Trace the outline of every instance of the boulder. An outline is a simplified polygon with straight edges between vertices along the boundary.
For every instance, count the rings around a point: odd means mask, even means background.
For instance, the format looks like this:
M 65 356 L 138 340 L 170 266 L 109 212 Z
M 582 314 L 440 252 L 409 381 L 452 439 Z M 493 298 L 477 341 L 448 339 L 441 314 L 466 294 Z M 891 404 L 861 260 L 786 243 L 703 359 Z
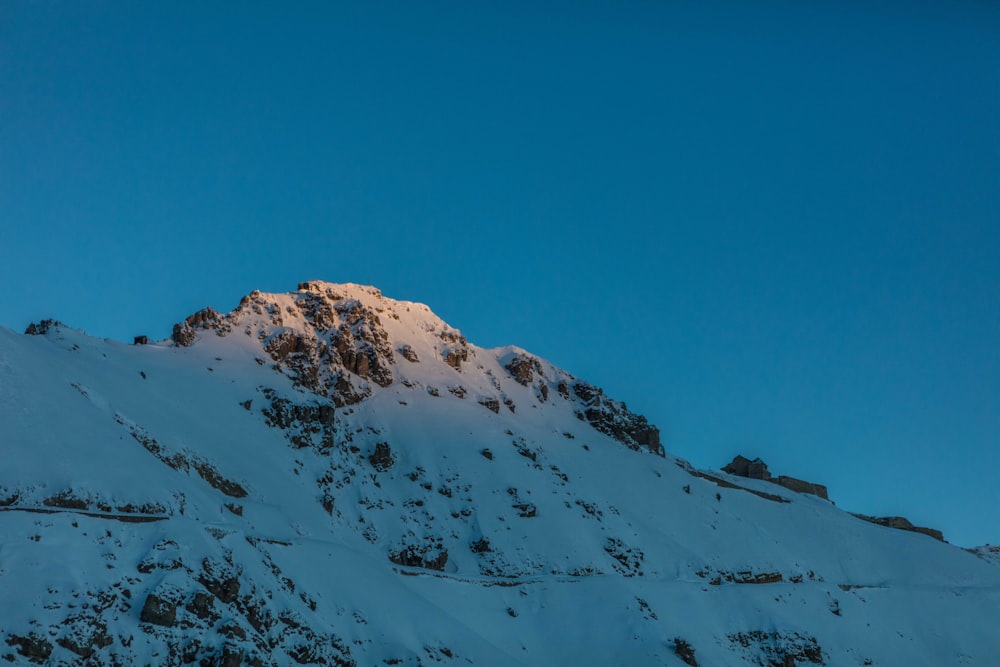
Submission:
M 375 450 L 369 457 L 369 461 L 374 468 L 379 472 L 383 472 L 391 468 L 395 462 L 389 443 L 381 442 L 376 444 Z
M 167 627 L 173 626 L 176 620 L 176 604 L 160 597 L 155 594 L 150 594 L 147 597 L 140 615 L 140 621 L 146 623 Z
M 397 349 L 397 352 L 405 359 L 413 363 L 419 363 L 419 359 L 414 349 L 408 344 L 404 344 Z

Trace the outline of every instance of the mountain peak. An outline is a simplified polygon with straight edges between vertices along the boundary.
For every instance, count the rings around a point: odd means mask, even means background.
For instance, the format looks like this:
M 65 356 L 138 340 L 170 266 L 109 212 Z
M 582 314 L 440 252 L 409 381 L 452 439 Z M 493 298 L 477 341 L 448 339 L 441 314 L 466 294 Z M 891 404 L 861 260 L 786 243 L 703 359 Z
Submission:
M 210 307 L 198 311 L 174 326 L 172 340 L 180 347 L 194 346 L 201 335 L 238 339 L 267 356 L 274 368 L 288 375 L 299 388 L 331 401 L 338 407 L 354 405 L 389 387 L 409 392 L 422 391 L 438 395 L 444 390 L 461 399 L 472 392 L 477 401 L 498 413 L 501 405 L 514 414 L 519 404 L 537 409 L 568 409 L 581 420 L 631 448 L 664 455 L 657 428 L 645 418 L 629 411 L 624 403 L 608 398 L 602 390 L 514 346 L 488 350 L 469 343 L 459 330 L 442 321 L 426 305 L 387 298 L 376 287 L 309 281 L 300 283 L 296 292 L 280 293 L 250 292 L 230 313 L 222 314 Z

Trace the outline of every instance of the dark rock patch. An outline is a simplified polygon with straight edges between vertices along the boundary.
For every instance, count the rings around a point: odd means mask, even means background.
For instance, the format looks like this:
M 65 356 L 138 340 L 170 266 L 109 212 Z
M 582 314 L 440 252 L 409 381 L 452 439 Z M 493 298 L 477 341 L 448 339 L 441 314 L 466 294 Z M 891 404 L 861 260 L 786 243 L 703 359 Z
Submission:
M 380 472 L 388 471 L 394 465 L 395 459 L 388 443 L 382 442 L 376 444 L 375 449 L 369 457 L 369 461 L 374 468 Z
M 690 643 L 679 637 L 674 639 L 674 652 L 684 663 L 692 667 L 698 667 L 699 664 L 695 656 L 695 650 L 690 644 Z
M 44 319 L 37 323 L 30 323 L 24 333 L 27 335 L 45 335 L 52 329 L 66 326 L 60 321 L 52 319 Z
M 408 546 L 401 550 L 389 552 L 389 560 L 399 565 L 410 567 L 416 567 L 438 571 L 443 571 L 448 559 L 448 550 L 429 548 L 420 548 Z
M 176 620 L 176 604 L 170 601 L 160 597 L 155 594 L 149 594 L 140 613 L 140 621 L 142 622 L 165 627 L 169 627 L 173 626 Z
M 543 375 L 541 364 L 538 359 L 527 355 L 519 354 L 514 354 L 504 367 L 514 380 L 523 386 L 527 386 L 533 382 L 535 373 L 541 376 Z

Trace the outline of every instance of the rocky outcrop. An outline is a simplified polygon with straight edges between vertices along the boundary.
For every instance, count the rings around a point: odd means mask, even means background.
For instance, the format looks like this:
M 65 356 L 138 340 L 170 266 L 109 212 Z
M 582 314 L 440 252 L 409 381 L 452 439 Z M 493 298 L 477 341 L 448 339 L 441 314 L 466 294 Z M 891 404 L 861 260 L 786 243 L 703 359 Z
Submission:
M 52 328 L 66 327 L 63 323 L 57 320 L 51 319 L 44 319 L 37 323 L 32 323 L 26 328 L 25 333 L 27 335 L 46 335 Z
M 500 403 L 499 400 L 493 397 L 483 397 L 478 400 L 479 404 L 485 407 L 493 412 L 498 414 L 499 412 Z
M 356 403 L 371 394 L 370 383 L 384 388 L 393 382 L 394 354 L 378 312 L 357 299 L 336 291 L 335 286 L 319 282 L 299 283 L 299 291 L 289 295 L 271 295 L 255 291 L 244 297 L 232 312 L 222 316 L 211 307 L 201 310 L 174 326 L 172 340 L 179 346 L 186 347 L 196 342 L 198 331 L 211 331 L 222 337 L 238 331 L 259 341 L 263 352 L 274 362 L 276 367 L 291 376 L 296 384 L 315 393 L 331 398 L 335 405 L 342 407 Z M 464 344 L 464 338 L 456 339 L 456 364 L 468 357 L 460 353 L 458 343 Z M 365 288 L 375 297 L 382 296 L 373 288 Z M 280 305 L 285 298 L 290 298 L 292 305 Z M 410 360 L 416 359 L 411 349 Z M 407 359 L 407 351 L 399 352 Z
M 515 381 L 524 386 L 528 386 L 533 382 L 535 372 L 540 376 L 544 376 L 543 370 L 539 360 L 528 355 L 520 354 L 514 354 L 503 366 Z M 547 386 L 544 393 L 547 395 Z
M 699 663 L 697 661 L 694 648 L 685 640 L 679 637 L 674 639 L 674 652 L 685 664 L 691 667 L 699 667 Z
M 572 390 L 581 403 L 581 408 L 577 410 L 577 417 L 586 421 L 597 430 L 617 440 L 631 449 L 642 450 L 661 456 L 665 456 L 665 451 L 660 441 L 659 430 L 648 422 L 645 417 L 630 412 L 625 404 L 605 397 L 601 389 L 582 381 L 578 381 L 573 384 Z
M 27 658 L 31 662 L 39 664 L 45 663 L 51 654 L 53 649 L 53 644 L 39 634 L 33 632 L 25 636 L 21 636 L 14 634 L 10 635 L 6 641 L 7 645 L 16 647 L 19 654 Z
M 320 454 L 325 454 L 334 446 L 336 429 L 336 419 L 334 406 L 325 402 L 294 403 L 288 399 L 280 396 L 271 388 L 259 388 L 269 403 L 261 409 L 268 425 L 282 430 L 291 445 L 296 449 L 310 447 Z M 243 405 L 248 408 L 252 401 L 247 401 Z
M 436 331 L 436 335 L 442 342 L 439 348 L 442 360 L 457 371 L 461 372 L 462 364 L 467 361 L 472 353 L 469 345 L 465 337 L 457 330 L 445 324 L 440 330 Z
M 825 665 L 825 656 L 815 637 L 792 632 L 754 630 L 754 631 L 735 633 L 727 636 L 734 648 L 738 647 L 744 649 L 746 658 L 754 664 L 782 667 L 792 667 L 806 663 Z
M 410 344 L 405 344 L 397 348 L 397 352 L 405 359 L 413 363 L 419 363 L 419 357 Z
M 140 622 L 167 627 L 173 626 L 176 620 L 176 604 L 170 601 L 160 597 L 155 594 L 149 594 L 141 611 L 140 616 Z
M 369 462 L 377 471 L 382 472 L 389 470 L 395 464 L 395 459 L 388 443 L 381 442 L 376 444 L 375 449 L 369 457 Z
M 191 315 L 182 322 L 174 325 L 171 339 L 179 346 L 186 347 L 191 345 L 196 337 L 196 329 L 219 329 L 225 318 L 211 307 L 207 307 Z
M 443 571 L 448 560 L 448 554 L 447 550 L 439 549 L 422 549 L 409 546 L 401 550 L 390 552 L 389 557 L 390 561 L 399 565 L 410 567 L 415 567 L 438 571 Z

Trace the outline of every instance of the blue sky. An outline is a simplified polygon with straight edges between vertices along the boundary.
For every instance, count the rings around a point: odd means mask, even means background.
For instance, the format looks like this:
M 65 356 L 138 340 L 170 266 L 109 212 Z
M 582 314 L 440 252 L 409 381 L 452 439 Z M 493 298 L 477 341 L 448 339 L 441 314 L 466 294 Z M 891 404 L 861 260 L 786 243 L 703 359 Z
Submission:
M 0 4 L 0 322 L 15 329 L 50 316 L 102 337 L 168 336 L 172 323 L 206 304 L 229 310 L 250 290 L 288 291 L 305 278 L 378 285 L 387 296 L 424 302 L 480 346 L 518 344 L 601 386 L 662 427 L 668 450 L 702 467 L 720 467 L 737 453 L 764 458 L 778 472 L 826 483 L 841 508 L 875 514 L 899 514 L 938 528 L 960 545 L 1000 542 L 1000 146 L 1000 6 L 993 2 L 773 3 L 558 2 L 237 4 L 32 2 Z

